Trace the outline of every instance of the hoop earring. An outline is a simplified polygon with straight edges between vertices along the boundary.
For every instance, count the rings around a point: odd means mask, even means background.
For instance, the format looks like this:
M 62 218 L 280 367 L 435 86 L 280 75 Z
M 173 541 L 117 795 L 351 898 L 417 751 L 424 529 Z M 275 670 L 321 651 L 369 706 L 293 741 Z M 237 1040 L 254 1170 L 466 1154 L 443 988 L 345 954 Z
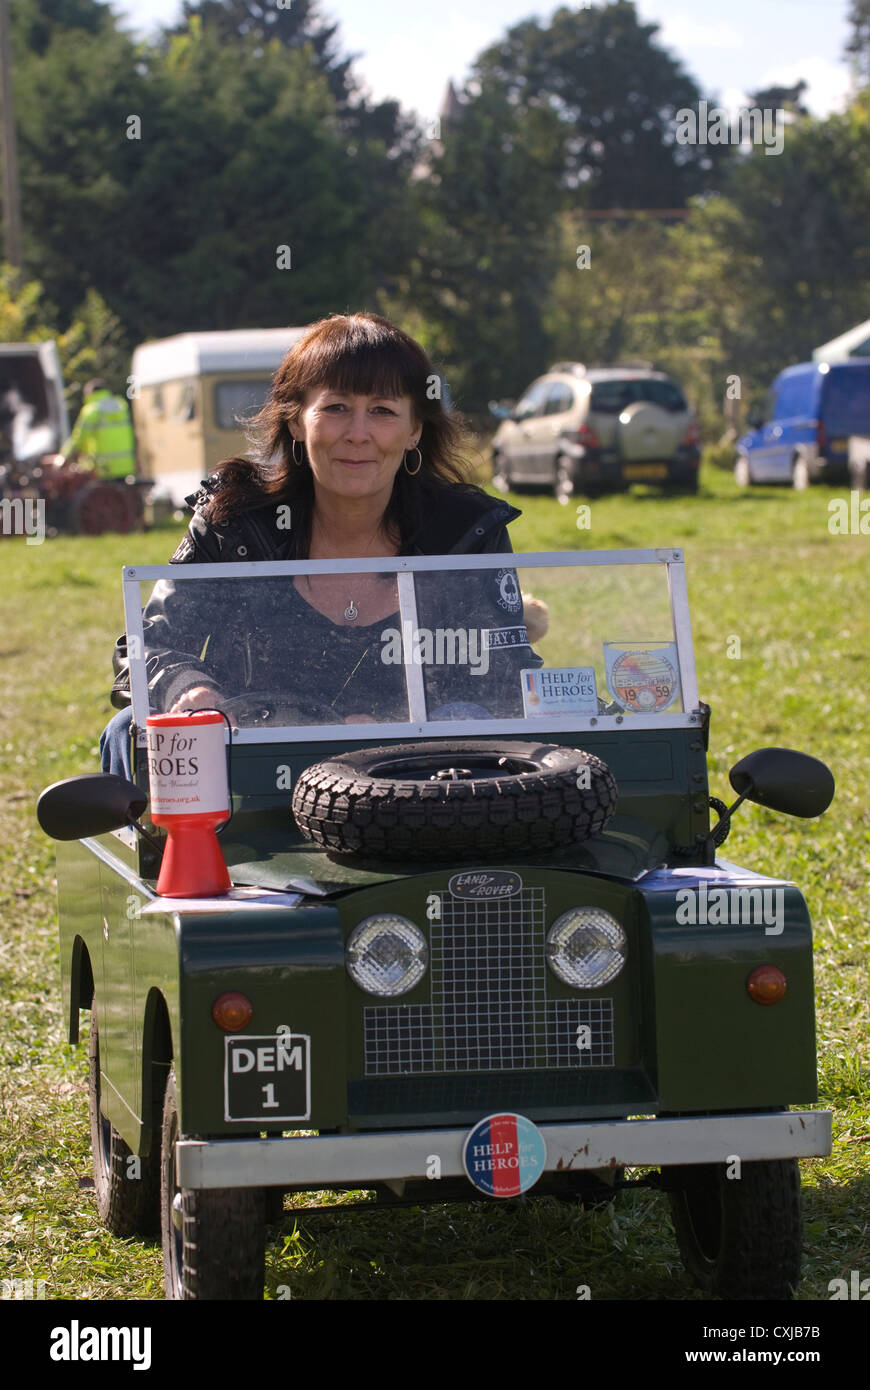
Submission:
M 291 452 L 293 463 L 302 467 L 305 461 L 304 456 L 297 458 L 296 450 L 297 444 L 301 444 L 294 436 L 292 441 Z
M 415 476 L 421 469 L 423 460 L 422 453 L 418 446 L 414 446 L 414 451 L 418 452 L 418 464 L 416 468 L 412 469 L 407 466 L 407 453 L 410 451 L 405 451 L 405 455 L 403 459 L 405 470 L 410 476 Z

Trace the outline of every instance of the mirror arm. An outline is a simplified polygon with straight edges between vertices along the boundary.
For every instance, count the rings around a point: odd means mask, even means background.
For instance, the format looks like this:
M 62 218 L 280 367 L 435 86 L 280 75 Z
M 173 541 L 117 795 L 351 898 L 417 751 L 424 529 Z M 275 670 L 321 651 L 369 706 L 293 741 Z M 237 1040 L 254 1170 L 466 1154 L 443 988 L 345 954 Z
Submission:
M 131 817 L 128 821 L 129 825 L 136 830 L 154 851 L 158 856 L 162 856 L 163 850 L 163 843 L 146 830 L 137 819 Z
M 734 813 L 749 796 L 751 792 L 756 789 L 752 785 L 747 791 L 740 795 L 730 807 L 726 811 L 722 819 L 730 824 L 731 819 Z
M 715 809 L 722 807 L 717 824 L 713 828 L 709 837 L 714 847 L 722 845 L 730 832 L 732 816 L 754 789 L 754 786 L 738 797 L 730 807 L 726 807 L 715 798 L 711 798 L 711 805 L 715 805 Z M 714 859 L 709 859 L 707 863 L 713 863 Z

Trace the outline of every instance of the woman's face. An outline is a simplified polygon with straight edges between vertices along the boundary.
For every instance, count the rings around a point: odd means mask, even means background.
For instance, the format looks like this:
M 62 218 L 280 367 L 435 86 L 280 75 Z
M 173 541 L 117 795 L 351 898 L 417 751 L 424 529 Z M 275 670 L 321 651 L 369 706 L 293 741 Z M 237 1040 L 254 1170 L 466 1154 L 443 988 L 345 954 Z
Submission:
M 291 425 L 294 437 L 304 443 L 317 488 L 343 498 L 373 498 L 382 496 L 385 507 L 392 492 L 395 476 L 406 452 L 417 444 L 421 431 L 410 396 L 384 397 L 347 394 L 323 387 L 309 389 L 298 421 Z

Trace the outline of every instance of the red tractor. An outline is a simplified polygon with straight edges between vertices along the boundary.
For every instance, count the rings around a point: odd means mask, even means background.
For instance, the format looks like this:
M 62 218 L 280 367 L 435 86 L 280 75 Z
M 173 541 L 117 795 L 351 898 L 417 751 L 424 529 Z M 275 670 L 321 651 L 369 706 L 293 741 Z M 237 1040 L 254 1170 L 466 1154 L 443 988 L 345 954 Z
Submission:
M 0 499 L 43 499 L 45 504 L 45 526 L 47 535 L 66 533 L 95 536 L 110 532 L 125 534 L 143 529 L 143 493 L 150 481 L 136 478 L 109 480 L 95 477 L 93 472 L 69 463 L 57 465 L 49 455 L 42 460 L 26 465 L 26 471 L 13 461 L 0 465 Z

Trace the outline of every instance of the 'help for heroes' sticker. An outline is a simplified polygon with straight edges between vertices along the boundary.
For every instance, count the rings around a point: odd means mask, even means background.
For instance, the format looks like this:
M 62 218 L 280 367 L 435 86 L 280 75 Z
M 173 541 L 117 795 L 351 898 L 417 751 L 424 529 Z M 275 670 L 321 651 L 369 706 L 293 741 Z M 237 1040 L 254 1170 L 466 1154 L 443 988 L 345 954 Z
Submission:
M 678 695 L 680 687 L 676 646 L 674 642 L 639 642 L 635 643 L 605 643 L 604 648 L 607 685 L 611 695 L 625 710 L 640 713 L 652 713 L 667 709 Z
M 546 1161 L 546 1143 L 536 1126 L 524 1116 L 510 1112 L 492 1115 L 480 1121 L 468 1134 L 463 1151 L 463 1162 L 467 1176 L 477 1188 L 488 1196 L 509 1197 L 519 1195 L 529 1189 L 544 1172 Z
M 598 707 L 594 668 L 539 668 L 522 670 L 521 674 L 525 717 L 568 713 L 586 715 L 597 715 Z

